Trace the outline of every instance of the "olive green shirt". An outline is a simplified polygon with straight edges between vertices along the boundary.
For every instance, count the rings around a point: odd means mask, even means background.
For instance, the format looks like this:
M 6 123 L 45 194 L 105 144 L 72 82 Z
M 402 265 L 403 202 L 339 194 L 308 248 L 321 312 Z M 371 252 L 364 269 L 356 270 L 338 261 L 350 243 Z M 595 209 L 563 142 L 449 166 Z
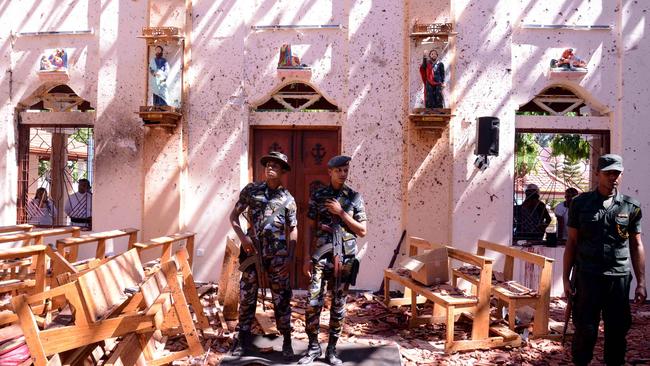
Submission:
M 568 226 L 578 230 L 576 263 L 579 270 L 584 272 L 614 276 L 621 276 L 629 274 L 631 270 L 630 261 L 629 234 L 641 233 L 641 219 L 642 215 L 639 201 L 617 192 L 612 198 L 611 206 L 603 205 L 608 198 L 601 195 L 596 190 L 582 194 L 574 198 L 569 211 Z

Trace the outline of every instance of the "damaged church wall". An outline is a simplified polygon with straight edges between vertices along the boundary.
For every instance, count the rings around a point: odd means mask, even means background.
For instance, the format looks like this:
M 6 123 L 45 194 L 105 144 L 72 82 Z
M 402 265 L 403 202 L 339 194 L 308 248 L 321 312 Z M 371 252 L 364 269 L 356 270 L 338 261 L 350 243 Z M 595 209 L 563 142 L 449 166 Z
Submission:
M 11 19 L 11 26 L 0 29 L 0 107 L 0 191 L 3 197 L 0 215 L 3 224 L 15 223 L 17 187 L 15 109 L 18 102 L 28 97 L 41 85 L 35 72 L 44 49 L 63 47 L 69 52 L 70 86 L 95 107 L 94 231 L 134 226 L 143 230 L 143 238 L 184 230 L 197 232 L 196 245 L 205 255 L 195 257 L 194 272 L 198 281 L 218 278 L 227 235 L 234 236 L 228 217 L 242 187 L 251 179 L 249 162 L 251 126 L 340 126 L 343 152 L 354 157 L 349 184 L 364 195 L 369 218 L 368 237 L 359 240 L 363 258 L 358 287 L 376 289 L 402 231 L 474 252 L 479 238 L 511 245 L 512 227 L 515 110 L 549 85 L 562 84 L 575 90 L 610 118 L 612 151 L 623 155 L 627 164 L 622 190 L 648 205 L 650 194 L 644 187 L 650 171 L 642 159 L 650 153 L 647 141 L 647 78 L 637 76 L 646 68 L 649 41 L 644 39 L 648 6 L 632 0 L 552 2 L 531 1 L 413 0 L 403 2 L 386 0 L 324 1 L 192 1 L 191 61 L 184 76 L 190 85 L 182 126 L 172 130 L 145 129 L 136 112 L 145 99 L 146 43 L 137 37 L 145 24 L 184 27 L 183 0 L 166 0 L 162 2 L 92 0 L 58 8 L 55 2 L 13 2 L 0 10 L 2 19 Z M 421 23 L 452 22 L 457 35 L 450 38 L 448 46 L 439 48 L 448 73 L 444 100 L 454 116 L 445 130 L 416 130 L 406 116 L 414 107 L 422 107 L 422 84 L 418 70 L 424 50 L 432 47 L 408 38 L 416 19 Z M 337 112 L 256 112 L 251 109 L 283 85 L 295 80 L 308 83 L 341 109 Z M 478 116 L 496 116 L 501 120 L 500 153 L 484 172 L 473 167 Z M 589 63 L 589 71 L 580 79 L 548 79 L 548 62 L 570 46 Z M 277 73 L 278 54 L 281 44 L 291 44 L 295 55 L 312 68 L 310 74 Z M 609 24 L 611 30 L 533 30 L 520 27 L 524 24 Z M 256 30 L 251 26 L 273 24 L 341 24 L 340 29 Z M 50 29 L 93 30 L 92 34 L 48 36 L 19 36 L 15 33 Z
M 509 2 L 493 0 L 477 2 L 464 0 L 452 2 L 452 12 L 457 32 L 455 50 L 454 72 L 457 76 L 452 93 L 452 99 L 458 101 L 450 125 L 452 139 L 454 168 L 452 182 L 453 189 L 451 207 L 451 241 L 455 247 L 474 252 L 478 238 L 506 244 L 510 243 L 512 231 L 512 194 L 514 127 L 514 112 L 516 106 L 511 97 L 513 85 L 510 73 L 512 25 L 510 21 L 515 14 Z M 500 118 L 500 156 L 490 158 L 490 166 L 483 172 L 474 167 L 474 150 L 476 142 L 476 118 L 482 116 L 494 116 Z
M 249 147 L 250 125 L 281 126 L 342 126 L 342 152 L 354 156 L 349 182 L 351 186 L 363 193 L 370 220 L 368 237 L 358 240 L 363 254 L 363 263 L 358 285 L 363 288 L 375 288 L 381 280 L 381 272 L 375 270 L 388 264 L 393 247 L 399 239 L 402 227 L 401 217 L 402 195 L 401 190 L 403 98 L 395 98 L 402 90 L 403 65 L 401 58 L 404 33 L 403 5 L 388 1 L 377 3 L 362 1 L 349 4 L 342 2 L 301 3 L 290 7 L 276 1 L 258 1 L 252 6 L 243 6 L 238 2 L 223 8 L 212 3 L 198 1 L 193 4 L 195 22 L 190 77 L 192 83 L 190 117 L 189 185 L 186 205 L 189 230 L 199 231 L 198 246 L 206 249 L 204 257 L 196 257 L 197 278 L 217 278 L 227 235 L 234 236 L 227 217 L 237 199 L 239 191 L 249 180 Z M 342 112 L 251 112 L 250 108 L 263 100 L 280 87 L 292 81 L 306 82 L 339 107 Z M 285 76 L 277 72 L 278 52 L 282 44 L 291 44 L 294 54 L 313 69 L 310 76 Z M 326 29 L 255 31 L 251 25 L 300 24 L 304 25 L 341 24 L 341 29 Z
M 405 228 L 409 236 L 418 236 L 435 243 L 451 244 L 451 233 L 449 229 L 451 222 L 451 215 L 441 213 L 450 213 L 451 181 L 453 169 L 453 157 L 450 141 L 450 129 L 416 129 L 413 122 L 405 118 L 406 132 L 407 168 L 405 177 L 406 193 Z M 424 53 L 434 49 L 438 52 L 441 61 L 445 66 L 445 86 L 442 91 L 446 109 L 453 107 L 457 102 L 451 98 L 455 85 L 452 73 L 455 37 L 450 36 L 447 43 L 441 41 L 430 43 L 423 43 L 421 39 L 405 38 L 408 62 L 407 67 L 408 83 L 409 111 L 424 107 L 424 87 L 419 70 Z M 408 2 L 407 34 L 411 32 L 414 24 L 452 23 L 450 2 L 443 0 L 415 0 Z M 408 253 L 407 249 L 404 245 L 401 252 Z

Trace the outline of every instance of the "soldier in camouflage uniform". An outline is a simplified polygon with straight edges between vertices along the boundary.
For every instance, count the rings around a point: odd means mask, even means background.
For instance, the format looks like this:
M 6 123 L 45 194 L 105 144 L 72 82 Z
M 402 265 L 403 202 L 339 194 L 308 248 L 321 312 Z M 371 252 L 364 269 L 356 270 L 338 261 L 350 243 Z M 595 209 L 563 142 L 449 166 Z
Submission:
M 629 296 L 633 268 L 637 283 L 634 293 L 636 303 L 641 303 L 645 301 L 647 294 L 645 283 L 645 257 L 643 244 L 641 238 L 641 220 L 642 214 L 639 201 L 618 192 L 618 187 L 623 171 L 623 162 L 620 156 L 612 154 L 600 156 L 598 163 L 598 185 L 596 190 L 584 193 L 574 198 L 569 210 L 568 228 L 568 237 L 564 254 L 563 275 L 565 294 L 573 300 L 573 322 L 575 329 L 572 346 L 572 358 L 575 365 L 588 365 L 592 359 L 594 346 L 598 337 L 598 332 L 601 315 L 604 323 L 604 360 L 607 365 L 625 365 L 626 336 L 631 324 Z M 576 286 L 571 285 L 570 276 L 571 270 Z
M 310 253 L 310 240 L 305 243 L 303 271 L 307 276 L 311 276 L 308 307 L 306 311 L 306 330 L 309 340 L 307 353 L 299 360 L 299 364 L 309 364 L 322 355 L 318 337 L 320 317 L 328 282 L 332 288 L 332 305 L 330 310 L 329 339 L 325 358 L 331 365 L 340 365 L 343 361 L 336 355 L 336 344 L 341 334 L 345 311 L 345 305 L 348 285 L 354 283 L 358 269 L 356 238 L 366 236 L 366 215 L 363 200 L 360 194 L 344 184 L 348 175 L 350 156 L 335 156 L 328 163 L 328 173 L 330 177 L 330 185 L 315 190 L 311 195 L 309 203 L 308 216 L 310 220 L 310 231 L 312 238 L 315 234 L 315 251 Z M 342 253 L 339 275 L 339 279 L 335 279 L 333 254 L 334 232 L 337 228 L 341 239 Z
M 297 236 L 297 207 L 294 199 L 287 189 L 281 186 L 281 178 L 290 168 L 285 155 L 278 152 L 272 152 L 261 158 L 261 163 L 265 168 L 265 181 L 250 183 L 241 191 L 239 199 L 230 215 L 232 226 L 242 244 L 239 260 L 241 264 L 250 256 L 261 256 L 261 263 L 270 283 L 277 327 L 284 337 L 282 352 L 286 359 L 294 356 L 291 341 L 291 312 L 290 303 L 292 292 L 290 285 L 289 266 L 291 262 Z M 240 286 L 239 338 L 232 355 L 243 356 L 252 349 L 251 325 L 255 315 L 258 289 L 258 274 L 255 265 L 250 265 L 242 271 Z M 248 230 L 248 234 L 244 234 L 240 225 L 239 216 L 248 207 L 250 223 L 253 227 Z M 257 253 L 253 240 L 256 240 L 262 252 Z

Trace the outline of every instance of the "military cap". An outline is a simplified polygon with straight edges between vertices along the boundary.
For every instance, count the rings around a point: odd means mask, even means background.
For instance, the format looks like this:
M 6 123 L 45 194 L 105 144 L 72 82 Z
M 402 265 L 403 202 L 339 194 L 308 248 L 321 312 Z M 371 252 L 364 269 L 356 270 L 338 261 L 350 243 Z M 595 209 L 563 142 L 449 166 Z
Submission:
M 621 156 L 614 154 L 606 154 L 601 156 L 598 160 L 598 171 L 609 171 L 613 170 L 623 172 L 624 169 L 623 164 L 623 160 Z
M 350 162 L 352 158 L 348 156 L 343 155 L 339 155 L 331 158 L 328 162 L 328 168 L 333 168 L 340 167 L 346 165 Z
M 260 160 L 260 163 L 264 166 L 266 166 L 269 161 L 273 161 L 279 163 L 286 171 L 290 171 L 291 167 L 288 162 L 288 159 L 286 155 L 280 152 L 276 151 L 272 151 L 267 155 L 263 156 Z

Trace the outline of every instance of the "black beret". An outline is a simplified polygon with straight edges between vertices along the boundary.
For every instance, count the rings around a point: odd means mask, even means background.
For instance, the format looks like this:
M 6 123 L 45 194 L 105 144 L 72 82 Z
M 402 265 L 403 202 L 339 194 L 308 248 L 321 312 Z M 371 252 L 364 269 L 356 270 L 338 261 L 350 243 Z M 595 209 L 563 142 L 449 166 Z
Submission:
M 352 158 L 348 156 L 343 155 L 339 155 L 331 158 L 328 162 L 328 168 L 334 168 L 343 166 L 349 164 Z

